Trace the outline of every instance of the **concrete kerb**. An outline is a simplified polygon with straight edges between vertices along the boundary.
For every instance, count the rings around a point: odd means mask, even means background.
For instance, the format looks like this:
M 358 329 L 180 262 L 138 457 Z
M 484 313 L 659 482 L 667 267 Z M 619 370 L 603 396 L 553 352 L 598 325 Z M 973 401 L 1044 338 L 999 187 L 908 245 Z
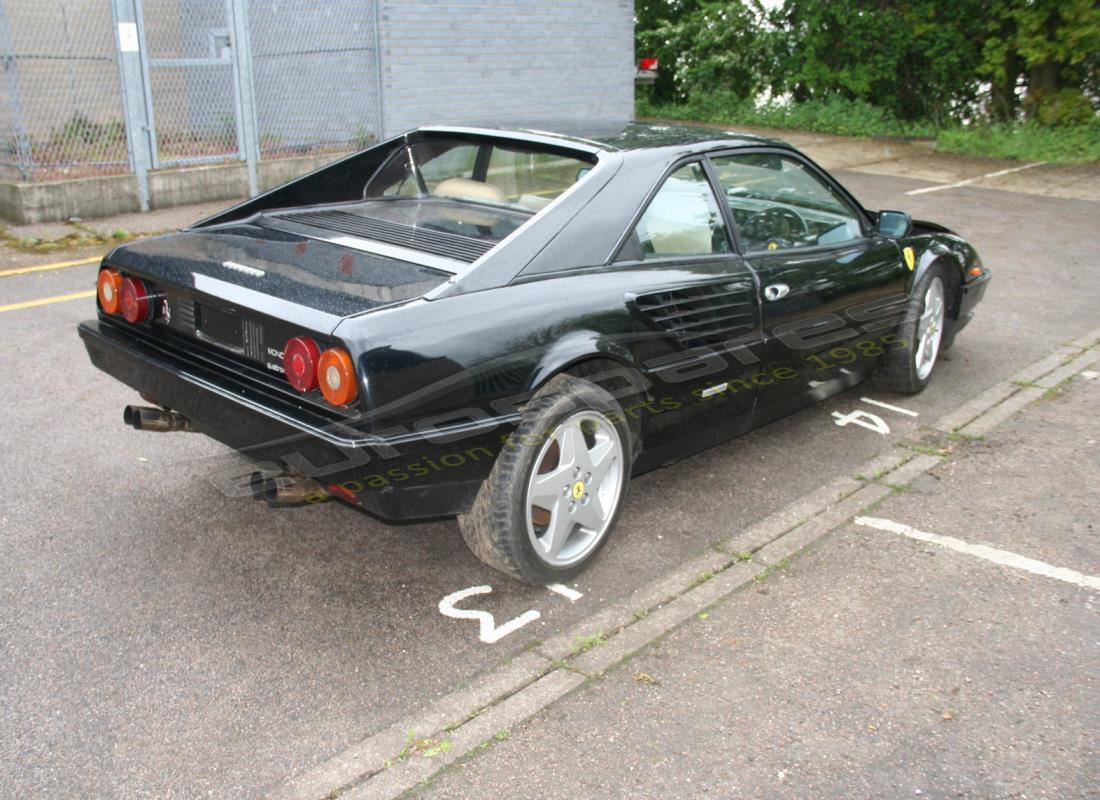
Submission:
M 766 570 L 766 565 L 753 562 L 738 562 L 714 576 L 706 579 L 668 603 L 640 617 L 608 640 L 587 650 L 567 663 L 591 678 L 598 676 L 626 660 L 656 640 L 666 635 L 703 610 L 747 585 Z
M 493 706 L 491 712 L 475 718 L 444 740 L 451 744 L 433 757 L 406 757 L 395 762 L 369 780 L 337 796 L 344 800 L 380 800 L 397 797 L 451 765 L 494 741 L 497 736 L 506 735 L 513 728 L 584 684 L 587 680 L 584 676 L 568 670 L 557 669 Z
M 1092 331 L 1077 339 L 1070 343 L 1069 347 L 1072 347 L 1084 349 L 1100 345 L 1100 326 Z
M 1079 372 L 1096 363 L 1100 358 L 1100 350 L 1092 349 L 1087 349 L 1060 367 L 1034 381 L 1036 386 L 1046 389 L 1053 389 Z
M 328 797 L 393 798 L 426 781 L 450 765 L 479 751 L 512 727 L 624 662 L 706 609 L 768 575 L 892 493 L 943 462 L 946 457 L 896 448 L 866 461 L 853 477 L 839 477 L 735 535 L 715 544 L 714 548 L 555 636 L 437 701 L 416 719 L 400 722 L 269 791 L 265 796 L 279 800 L 320 800 Z M 1099 360 L 1099 328 L 996 385 L 943 418 L 932 427 L 942 434 L 982 435 L 1039 398 L 1048 390 Z M 431 757 L 409 752 L 409 733 L 447 744 Z
M 894 448 L 870 459 L 861 466 L 856 474 L 856 478 L 861 481 L 872 482 L 880 480 L 888 473 L 892 472 L 914 458 L 914 451 L 902 448 Z
M 779 566 L 788 562 L 791 558 L 814 545 L 832 531 L 841 526 L 847 521 L 892 493 L 892 488 L 879 484 L 866 484 L 853 494 L 773 541 L 759 551 L 754 557 L 767 566 Z
M 881 481 L 888 487 L 906 485 L 920 475 L 933 469 L 945 460 L 946 456 L 922 453 L 916 455 L 894 470 L 889 472 Z
M 1006 419 L 1033 399 L 1035 395 L 1031 388 L 1051 388 L 1095 362 L 1100 356 L 1091 350 L 1100 342 L 1100 328 L 1097 328 L 1027 367 L 1006 380 L 998 382 L 981 394 L 935 422 L 931 427 L 935 431 L 948 434 L 959 432 L 969 435 L 981 435 L 982 430 L 996 425 L 1001 421 L 971 425 L 979 417 L 1024 391 L 1023 397 L 1013 399 L 1002 413 Z
M 467 686 L 454 691 L 435 702 L 418 717 L 402 720 L 358 743 L 309 770 L 266 792 L 264 796 L 273 800 L 318 800 L 371 778 L 399 759 L 409 743 L 409 731 L 416 737 L 434 736 L 463 727 L 478 712 L 499 703 L 537 681 L 554 668 L 551 662 L 534 652 L 525 652 L 508 662 L 478 676 Z
M 957 431 L 976 418 L 1018 392 L 1021 387 L 1011 380 L 1006 380 L 995 384 L 984 392 L 938 420 L 932 425 L 932 429 L 941 433 L 951 434 Z
M 1008 399 L 989 410 L 981 416 L 959 429 L 959 433 L 972 437 L 978 437 L 983 436 L 995 427 L 1034 401 L 1040 399 L 1044 393 L 1044 389 L 1033 387 L 1028 387 L 1021 389 Z

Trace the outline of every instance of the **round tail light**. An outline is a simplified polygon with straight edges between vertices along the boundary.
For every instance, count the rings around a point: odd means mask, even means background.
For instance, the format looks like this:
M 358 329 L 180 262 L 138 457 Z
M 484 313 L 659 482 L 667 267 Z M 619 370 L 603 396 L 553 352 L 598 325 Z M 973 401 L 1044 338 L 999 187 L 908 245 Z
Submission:
M 334 405 L 348 405 L 357 398 L 357 379 L 351 358 L 347 352 L 341 348 L 332 348 L 324 352 L 320 357 L 318 364 L 317 377 L 322 393 L 327 401 Z
M 310 337 L 299 336 L 291 339 L 285 344 L 283 363 L 287 379 L 296 390 L 303 393 L 316 389 L 318 385 L 318 366 L 321 355 L 320 348 Z
M 120 272 L 113 269 L 105 268 L 100 270 L 97 280 L 97 293 L 100 306 L 107 314 L 117 314 L 120 307 L 120 291 L 122 280 Z
M 145 321 L 149 316 L 150 309 L 149 296 L 145 284 L 139 278 L 133 277 L 123 278 L 119 292 L 121 312 L 126 321 L 133 324 Z

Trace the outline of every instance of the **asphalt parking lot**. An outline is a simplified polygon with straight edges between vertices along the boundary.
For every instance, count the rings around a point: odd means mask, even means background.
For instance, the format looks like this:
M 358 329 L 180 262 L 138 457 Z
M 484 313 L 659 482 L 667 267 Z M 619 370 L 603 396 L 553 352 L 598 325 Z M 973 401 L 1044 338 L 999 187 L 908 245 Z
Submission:
M 499 739 L 488 751 L 445 772 L 415 796 L 426 798 L 539 798 L 561 793 L 576 798 L 670 798 L 712 796 L 736 798 L 1095 797 L 1100 780 L 1100 750 L 1095 739 L 1100 697 L 1097 651 L 1100 551 L 1096 546 L 1095 488 L 1100 478 L 1100 441 L 1093 422 L 1100 405 L 1100 375 L 1091 370 L 983 437 L 963 444 L 945 461 L 877 504 L 870 516 L 858 516 L 775 574 L 727 598 Z M 1002 556 L 1022 554 L 1079 574 L 1033 572 Z
M 948 224 L 974 244 L 996 276 L 975 320 L 940 365 L 932 385 L 917 398 L 889 396 L 861 386 L 807 411 L 636 481 L 623 521 L 598 563 L 565 593 L 522 586 L 485 568 L 466 551 L 453 521 L 390 528 L 337 504 L 279 511 L 219 493 L 208 477 L 239 460 L 199 435 L 138 433 L 123 427 L 120 412 L 132 393 L 89 367 L 75 332 L 76 323 L 92 315 L 92 298 L 0 311 L 0 400 L 4 405 L 3 511 L 0 515 L 0 650 L 5 667 L 0 677 L 0 795 L 68 797 L 255 796 L 421 709 L 443 694 L 657 578 L 730 535 L 885 450 L 920 438 L 922 426 L 1096 326 L 1100 287 L 1093 276 L 1100 243 L 1096 203 L 969 186 L 907 196 L 928 182 L 869 172 L 841 171 L 837 176 L 870 208 L 897 208 Z M 91 290 L 95 265 L 0 278 L 0 307 Z M 491 612 L 496 622 L 527 620 L 494 643 L 482 641 L 477 622 L 441 614 L 440 601 L 464 589 L 491 586 L 460 605 Z M 897 542 L 864 532 L 861 571 L 904 572 Z M 835 424 L 834 414 L 860 409 L 881 415 L 890 432 Z M 829 604 L 837 599 L 810 581 L 802 601 Z

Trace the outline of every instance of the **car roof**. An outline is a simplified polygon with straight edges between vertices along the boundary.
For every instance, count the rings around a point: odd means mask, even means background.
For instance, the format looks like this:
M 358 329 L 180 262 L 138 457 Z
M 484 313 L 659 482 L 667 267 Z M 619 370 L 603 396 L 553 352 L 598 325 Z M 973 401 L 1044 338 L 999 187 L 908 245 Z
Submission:
M 614 129 L 594 132 L 589 137 L 602 143 L 605 149 L 622 151 L 717 144 L 728 147 L 757 146 L 764 144 L 785 144 L 777 140 L 727 128 L 671 122 L 667 123 L 651 122 L 632 122 Z
M 588 152 L 623 152 L 658 149 L 671 147 L 703 150 L 715 147 L 746 147 L 766 145 L 790 147 L 780 140 L 720 127 L 670 122 L 632 122 L 610 126 L 596 126 L 584 122 L 557 124 L 554 131 L 532 128 L 427 126 L 415 129 L 422 132 L 445 133 L 449 132 L 507 138 L 545 144 L 555 144 Z

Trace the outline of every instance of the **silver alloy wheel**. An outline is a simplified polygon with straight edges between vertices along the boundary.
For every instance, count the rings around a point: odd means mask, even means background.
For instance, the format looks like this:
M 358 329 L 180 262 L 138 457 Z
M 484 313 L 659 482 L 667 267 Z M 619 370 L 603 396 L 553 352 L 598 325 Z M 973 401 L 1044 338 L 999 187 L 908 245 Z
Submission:
M 573 414 L 560 423 L 547 438 L 534 460 L 526 494 L 525 517 L 529 539 L 539 559 L 552 567 L 568 567 L 584 559 L 606 535 L 619 503 L 623 482 L 623 448 L 619 432 L 606 416 L 596 411 L 584 410 Z
M 922 381 L 927 379 L 936 361 L 942 336 L 945 310 L 943 281 L 936 275 L 925 292 L 923 311 L 918 321 L 916 330 L 917 344 L 915 363 L 918 378 Z

